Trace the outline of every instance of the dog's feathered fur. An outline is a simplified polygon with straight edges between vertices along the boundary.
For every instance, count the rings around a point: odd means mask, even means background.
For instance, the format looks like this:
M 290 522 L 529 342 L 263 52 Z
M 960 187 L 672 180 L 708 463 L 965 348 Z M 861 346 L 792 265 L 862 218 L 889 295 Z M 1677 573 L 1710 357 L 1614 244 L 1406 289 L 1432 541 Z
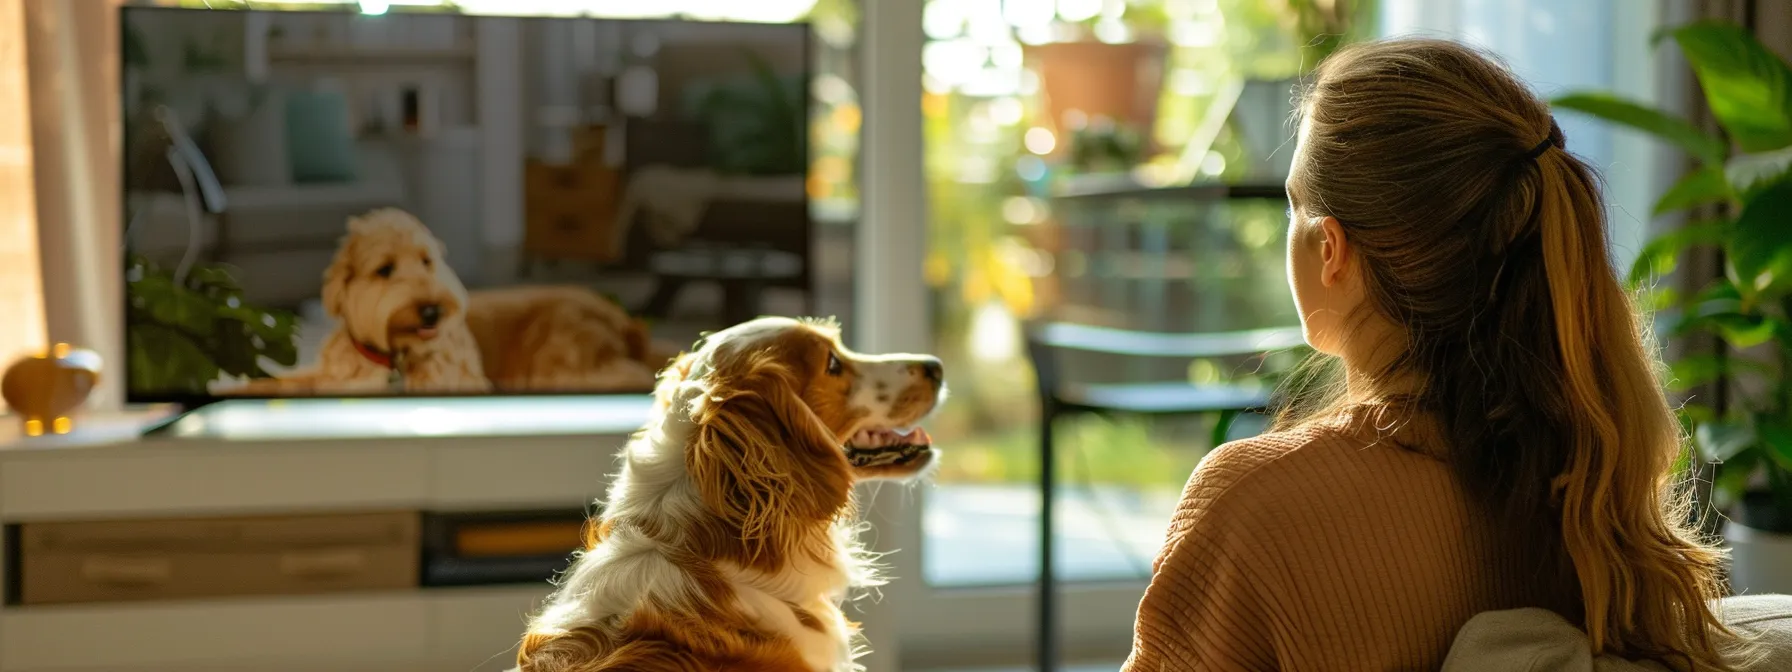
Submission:
M 860 669 L 852 660 L 861 648 L 857 626 L 840 609 L 849 588 L 878 585 L 869 556 L 856 545 L 851 490 L 855 478 L 914 475 L 927 467 L 933 456 L 899 474 L 870 472 L 848 463 L 842 442 L 869 423 L 911 424 L 932 410 L 943 390 L 937 380 L 925 381 L 909 359 L 856 357 L 839 348 L 833 330 L 825 325 L 769 318 L 724 331 L 665 370 L 656 389 L 656 416 L 628 445 L 601 516 L 588 531 L 586 546 L 543 611 L 532 620 L 519 648 L 518 663 L 523 672 L 775 670 L 837 672 Z M 833 373 L 836 356 L 851 358 L 851 374 Z

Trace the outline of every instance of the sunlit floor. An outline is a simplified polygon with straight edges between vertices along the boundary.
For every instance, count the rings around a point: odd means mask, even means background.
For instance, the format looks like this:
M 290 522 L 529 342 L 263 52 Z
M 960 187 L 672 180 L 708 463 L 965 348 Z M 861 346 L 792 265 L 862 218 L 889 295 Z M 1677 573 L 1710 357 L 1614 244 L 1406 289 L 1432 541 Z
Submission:
M 964 586 L 1025 583 L 1035 580 L 1038 570 L 1038 520 L 1040 500 L 1037 486 L 1018 484 L 985 485 L 946 483 L 924 491 L 925 518 L 924 575 L 930 584 L 938 586 Z M 1060 577 L 1066 580 L 1144 580 L 1161 545 L 1168 522 L 1180 493 L 1172 488 L 1153 490 L 1099 486 L 1091 489 L 1066 487 L 1059 491 L 1055 543 Z

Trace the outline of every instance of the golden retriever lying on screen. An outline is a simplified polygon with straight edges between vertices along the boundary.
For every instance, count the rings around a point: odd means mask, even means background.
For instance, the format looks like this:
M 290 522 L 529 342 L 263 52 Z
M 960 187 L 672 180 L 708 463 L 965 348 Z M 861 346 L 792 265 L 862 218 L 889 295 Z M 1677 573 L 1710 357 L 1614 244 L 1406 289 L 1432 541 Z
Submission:
M 540 391 L 647 391 L 653 386 L 653 369 L 670 357 L 656 357 L 645 328 L 614 303 L 594 292 L 576 287 L 522 287 L 469 293 L 445 260 L 446 248 L 415 216 L 396 208 L 382 208 L 348 219 L 348 231 L 325 273 L 321 297 L 325 312 L 337 322 L 322 344 L 314 366 L 271 378 L 250 380 L 229 393 L 269 396 L 324 394 L 535 392 Z
M 522 672 L 757 670 L 832 672 L 853 671 L 864 640 L 841 610 L 848 588 L 879 584 L 857 542 L 850 488 L 857 480 L 917 478 L 931 466 L 936 456 L 926 431 L 913 428 L 942 401 L 945 391 L 939 360 L 916 355 L 866 356 L 843 348 L 832 324 L 764 317 L 712 335 L 660 374 L 655 415 L 627 446 L 602 515 L 589 526 L 585 546 L 522 638 L 517 661 Z

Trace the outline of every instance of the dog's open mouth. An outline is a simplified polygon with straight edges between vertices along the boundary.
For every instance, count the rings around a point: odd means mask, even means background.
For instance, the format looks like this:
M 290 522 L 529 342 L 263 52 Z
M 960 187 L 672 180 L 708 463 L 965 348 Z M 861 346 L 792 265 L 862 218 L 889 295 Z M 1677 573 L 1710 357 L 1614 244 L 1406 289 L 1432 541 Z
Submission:
M 924 429 L 917 428 L 860 430 L 847 441 L 845 449 L 849 463 L 857 467 L 896 466 L 906 465 L 926 456 L 932 449 L 931 438 Z

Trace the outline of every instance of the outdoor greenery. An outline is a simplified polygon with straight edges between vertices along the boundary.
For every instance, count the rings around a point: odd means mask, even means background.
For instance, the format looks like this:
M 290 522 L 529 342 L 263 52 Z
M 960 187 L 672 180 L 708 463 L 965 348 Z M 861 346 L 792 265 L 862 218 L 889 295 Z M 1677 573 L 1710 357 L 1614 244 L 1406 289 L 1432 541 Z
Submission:
M 1678 45 L 1694 72 L 1723 135 L 1709 134 L 1680 117 L 1601 93 L 1574 93 L 1552 103 L 1638 129 L 1679 146 L 1697 160 L 1697 167 L 1658 199 L 1655 215 L 1697 209 L 1684 225 L 1649 242 L 1629 276 L 1640 287 L 1674 270 L 1677 259 L 1691 248 L 1716 249 L 1723 257 L 1725 274 L 1685 297 L 1671 287 L 1653 287 L 1652 303 L 1674 313 L 1667 335 L 1682 338 L 1715 337 L 1710 349 L 1693 348 L 1671 363 L 1673 389 L 1685 391 L 1704 386 L 1706 393 L 1692 395 L 1681 411 L 1701 457 L 1716 464 L 1714 488 L 1718 506 L 1730 508 L 1743 525 L 1792 533 L 1792 233 L 1792 68 L 1735 24 L 1702 21 L 1662 33 Z
M 930 44 L 987 59 L 977 76 L 934 70 L 963 59 L 928 59 L 924 113 L 930 233 L 926 276 L 935 293 L 935 352 L 950 362 L 953 402 L 936 422 L 935 435 L 953 456 L 942 464 L 944 481 L 1029 482 L 1037 476 L 1037 396 L 1020 344 L 1024 321 L 1064 311 L 1066 287 L 1102 283 L 1117 272 L 1135 286 L 1146 281 L 1131 277 L 1161 265 L 1188 269 L 1161 282 L 1165 293 L 1197 293 L 1160 315 L 1134 315 L 1125 327 L 1216 330 L 1292 324 L 1295 318 L 1281 269 L 1285 203 L 1243 203 L 1225 207 L 1173 199 L 1115 199 L 1073 208 L 1055 196 L 1062 181 L 1091 173 L 1137 176 L 1161 185 L 1166 175 L 1218 182 L 1281 181 L 1263 174 L 1262 131 L 1285 131 L 1286 108 L 1234 110 L 1237 86 L 1264 82 L 1268 94 L 1254 100 L 1286 103 L 1292 81 L 1367 25 L 1373 2 L 1219 0 L 1195 3 L 1160 0 L 1092 4 L 1102 11 L 1068 18 L 1063 2 L 1049 32 L 1010 16 L 988 19 L 951 0 L 931 0 L 926 21 Z M 1046 31 L 1054 42 L 1164 45 L 1153 126 L 1142 129 L 1115 119 L 1093 118 L 1080 125 L 1052 118 L 1040 82 L 1045 75 L 1031 49 Z M 1089 419 L 1067 420 L 1059 430 L 1067 478 L 1150 488 L 1179 486 L 1211 442 L 1212 418 L 1186 423 Z M 1101 228 L 1119 224 L 1169 240 L 1169 256 L 1149 257 L 1142 268 L 1124 267 L 1063 243 L 1068 236 L 1102 236 Z M 1187 367 L 1190 378 L 1250 378 L 1261 372 L 1202 362 L 1149 362 L 1150 367 Z M 1079 455 L 1089 458 L 1087 474 L 1079 471 Z M 1118 312 L 1118 306 L 1085 307 Z

